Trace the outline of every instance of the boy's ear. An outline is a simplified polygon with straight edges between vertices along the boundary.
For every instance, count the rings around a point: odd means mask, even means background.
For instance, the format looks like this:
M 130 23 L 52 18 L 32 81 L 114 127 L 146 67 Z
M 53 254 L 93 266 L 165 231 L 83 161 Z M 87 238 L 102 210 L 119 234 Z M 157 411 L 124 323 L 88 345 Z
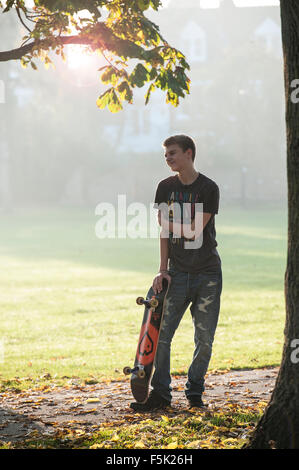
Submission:
M 191 158 L 192 160 L 192 150 L 193 149 L 189 148 L 186 150 L 186 154 L 187 152 L 188 154 Z

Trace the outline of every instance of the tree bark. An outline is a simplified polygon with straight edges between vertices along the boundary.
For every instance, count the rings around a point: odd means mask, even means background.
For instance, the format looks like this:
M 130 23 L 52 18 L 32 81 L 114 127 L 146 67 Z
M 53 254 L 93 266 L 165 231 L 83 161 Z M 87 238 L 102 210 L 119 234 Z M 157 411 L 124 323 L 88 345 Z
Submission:
M 299 101 L 294 94 L 295 80 L 299 80 L 299 0 L 280 0 L 283 50 L 284 54 L 284 68 L 286 111 L 287 145 L 288 210 L 288 243 L 287 264 L 285 276 L 285 294 L 286 316 L 284 345 L 281 365 L 272 396 L 263 416 L 257 426 L 246 448 L 255 448 L 299 449 L 299 443 L 299 124 Z
M 73 44 L 86 45 L 90 46 L 94 49 L 108 50 L 117 55 L 121 51 L 129 57 L 134 57 L 139 58 L 142 54 L 143 48 L 129 40 L 120 38 L 113 34 L 112 30 L 107 27 L 104 22 L 98 22 L 90 31 L 89 33 L 82 33 L 77 35 L 63 36 L 53 36 L 40 40 L 36 40 L 14 49 L 0 52 L 0 62 L 12 60 L 18 60 L 30 53 L 36 48 L 48 50 L 54 46 L 62 45 L 63 46 Z
M 8 61 L 13 60 L 18 60 L 27 54 L 32 52 L 33 48 L 39 46 L 42 50 L 43 46 L 47 50 L 49 46 L 49 40 L 42 40 L 38 42 L 33 41 L 21 47 L 6 51 L 0 52 L 0 62 Z M 68 36 L 66 37 L 60 37 L 59 41 L 62 45 L 75 44 L 88 45 L 92 45 L 92 42 L 89 36 Z

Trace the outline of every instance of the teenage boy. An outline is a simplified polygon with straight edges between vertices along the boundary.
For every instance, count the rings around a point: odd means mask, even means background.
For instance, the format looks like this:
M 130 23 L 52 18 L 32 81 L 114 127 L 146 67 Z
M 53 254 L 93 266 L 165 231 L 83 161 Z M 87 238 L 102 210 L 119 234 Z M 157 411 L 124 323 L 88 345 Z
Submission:
M 155 370 L 151 382 L 152 390 L 145 404 L 131 403 L 130 407 L 137 411 L 148 411 L 169 406 L 171 402 L 170 352 L 172 338 L 189 304 L 194 326 L 194 340 L 195 346 L 192 363 L 189 368 L 185 391 L 190 407 L 203 407 L 202 394 L 204 390 L 204 378 L 210 361 L 214 336 L 218 320 L 222 287 L 222 278 L 221 261 L 216 246 L 215 216 L 218 212 L 219 200 L 219 190 L 216 183 L 195 169 L 194 164 L 196 149 L 193 139 L 185 135 L 176 135 L 168 138 L 163 144 L 166 161 L 172 171 L 178 173 L 161 181 L 156 191 L 155 206 L 158 210 L 158 221 L 161 226 L 160 241 L 160 269 L 153 281 L 153 288 L 155 293 L 162 291 L 162 282 L 164 278 L 170 283 L 161 327 L 155 362 Z M 189 219 L 184 215 L 189 214 Z

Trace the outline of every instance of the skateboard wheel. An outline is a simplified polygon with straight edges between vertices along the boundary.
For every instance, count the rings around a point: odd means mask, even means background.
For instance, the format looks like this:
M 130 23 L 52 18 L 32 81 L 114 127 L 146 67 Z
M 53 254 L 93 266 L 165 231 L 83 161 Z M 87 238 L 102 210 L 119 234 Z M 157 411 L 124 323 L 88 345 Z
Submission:
M 124 367 L 123 372 L 125 375 L 129 375 L 131 372 L 131 368 L 129 367 Z
M 138 305 L 143 305 L 144 301 L 144 298 L 142 297 L 137 297 L 136 302 Z
M 159 302 L 157 299 L 154 298 L 150 300 L 150 305 L 152 308 L 156 308 L 158 306 Z
M 142 368 L 140 371 L 139 369 L 137 376 L 138 374 L 138 377 L 142 379 L 145 378 L 146 374 L 144 370 Z

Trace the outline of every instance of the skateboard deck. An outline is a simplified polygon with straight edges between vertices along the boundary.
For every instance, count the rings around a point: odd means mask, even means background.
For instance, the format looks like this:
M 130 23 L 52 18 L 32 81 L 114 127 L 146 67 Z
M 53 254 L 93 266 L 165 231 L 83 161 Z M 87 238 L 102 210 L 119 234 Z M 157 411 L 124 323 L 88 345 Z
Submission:
M 149 392 L 149 387 L 154 366 L 154 362 L 159 338 L 159 333 L 164 311 L 164 303 L 168 290 L 168 283 L 166 279 L 163 279 L 163 290 L 159 293 L 155 294 L 152 288 L 149 290 L 147 298 L 139 297 L 136 299 L 137 305 L 144 305 L 144 312 L 137 348 L 134 365 L 134 368 L 126 367 L 122 371 L 127 375 L 131 374 L 131 378 L 130 382 L 132 393 L 137 402 L 143 403 L 147 400 Z

